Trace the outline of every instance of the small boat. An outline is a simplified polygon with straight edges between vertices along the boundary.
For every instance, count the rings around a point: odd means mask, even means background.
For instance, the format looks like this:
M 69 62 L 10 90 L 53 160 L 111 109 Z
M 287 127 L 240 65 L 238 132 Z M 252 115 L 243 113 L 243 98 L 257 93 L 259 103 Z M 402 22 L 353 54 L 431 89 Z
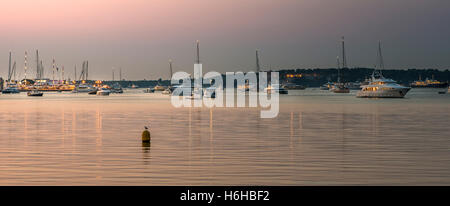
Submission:
M 93 88 L 89 85 L 85 84 L 81 84 L 77 86 L 76 86 L 74 90 L 71 91 L 74 93 L 88 93 L 93 91 L 95 89 Z
M 342 84 L 338 84 L 334 86 L 332 90 L 335 93 L 349 93 L 350 91 L 350 89 L 344 85 Z
M 446 94 L 448 92 L 446 91 L 438 91 L 438 94 Z
M 166 89 L 161 93 L 164 94 L 168 95 L 172 94 L 173 90 L 172 87 L 170 87 Z
M 285 89 L 279 86 L 281 85 L 278 84 L 273 84 L 275 85 L 271 85 L 264 89 L 266 91 L 264 92 L 271 93 L 287 94 L 288 94 L 288 90 Z
M 146 89 L 142 91 L 145 93 L 153 93 L 156 91 L 152 88 L 146 88 Z
M 333 84 L 334 83 L 328 82 L 327 83 L 322 85 L 321 87 L 320 85 L 320 90 L 330 90 L 332 88 Z
M 203 97 L 208 98 L 216 98 L 216 88 L 214 87 L 208 87 L 210 88 L 205 88 L 203 93 Z
M 90 95 L 96 95 L 97 94 L 97 90 L 95 89 L 96 90 L 91 90 L 91 91 L 87 93 Z
M 164 91 L 166 88 L 164 86 L 158 85 L 154 87 L 154 91 Z
M 291 83 L 287 83 L 289 84 L 286 84 L 282 86 L 284 89 L 291 90 L 303 90 L 307 88 L 305 86 Z
M 31 90 L 33 91 L 29 91 L 27 92 L 27 96 L 43 96 L 43 92 L 41 92 L 37 90 Z
M 111 92 L 112 91 L 106 88 L 102 88 L 96 92 L 96 95 L 99 96 L 109 96 L 109 95 Z
M 20 93 L 20 92 L 17 87 L 12 87 L 10 86 L 3 90 L 2 91 L 3 94 L 11 94 Z

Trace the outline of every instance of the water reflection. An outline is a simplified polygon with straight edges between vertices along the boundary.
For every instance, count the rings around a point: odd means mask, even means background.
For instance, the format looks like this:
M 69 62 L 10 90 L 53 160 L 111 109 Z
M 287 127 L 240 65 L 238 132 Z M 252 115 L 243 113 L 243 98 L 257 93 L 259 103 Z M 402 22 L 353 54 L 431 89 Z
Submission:
M 170 104 L 168 97 L 158 94 L 126 93 L 101 99 L 86 95 L 62 94 L 58 95 L 49 93 L 46 97 L 48 101 L 44 104 L 19 96 L 14 99 L 2 96 L 0 112 L 0 185 L 52 185 L 69 184 L 92 185 L 209 185 L 213 184 L 226 185 L 291 185 L 390 184 L 450 184 L 450 161 L 446 157 L 450 156 L 449 123 L 450 99 L 398 102 L 390 100 L 372 101 L 346 96 L 316 96 L 310 97 L 282 96 L 279 117 L 272 119 L 260 119 L 258 108 L 186 108 L 174 109 Z M 151 122 L 152 143 L 141 143 L 140 135 L 146 122 Z

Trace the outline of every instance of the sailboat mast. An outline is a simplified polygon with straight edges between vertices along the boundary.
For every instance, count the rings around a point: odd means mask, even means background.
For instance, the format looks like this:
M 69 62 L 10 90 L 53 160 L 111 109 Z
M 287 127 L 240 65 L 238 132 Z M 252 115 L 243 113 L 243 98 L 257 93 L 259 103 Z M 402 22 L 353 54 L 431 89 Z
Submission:
M 172 59 L 169 59 L 169 67 L 170 71 L 168 72 L 170 72 L 170 76 L 169 76 L 171 80 L 172 78 L 173 73 L 172 68 Z
M 28 78 L 27 77 L 26 75 L 27 71 L 27 51 L 25 51 L 25 55 L 24 66 L 24 79 Z
M 197 58 L 196 63 L 199 64 L 200 64 L 199 49 L 200 51 L 199 46 L 199 41 L 198 39 L 196 43 L 197 45 Z
M 345 51 L 345 40 L 343 35 L 342 38 L 342 68 L 347 68 L 346 52 Z
M 378 56 L 379 64 L 380 68 L 384 70 L 385 69 L 384 65 L 384 61 L 383 59 L 381 45 L 381 41 L 379 41 L 378 48 Z
M 338 83 L 340 83 L 340 65 L 339 56 L 337 56 L 336 60 L 337 58 L 337 65 L 338 75 L 337 80 L 338 78 Z
M 8 82 L 10 82 L 11 72 L 11 50 L 9 53 L 9 61 L 8 76 Z
M 260 71 L 260 65 L 259 56 L 259 52 L 260 51 L 256 50 L 256 67 L 257 71 L 255 72 L 259 73 Z
M 16 62 L 15 60 L 12 68 L 13 78 L 14 82 L 16 79 Z
M 37 65 L 36 71 L 37 71 L 36 75 L 36 79 L 40 79 L 41 78 L 40 75 L 40 69 L 39 54 L 37 49 L 36 52 L 36 67 Z

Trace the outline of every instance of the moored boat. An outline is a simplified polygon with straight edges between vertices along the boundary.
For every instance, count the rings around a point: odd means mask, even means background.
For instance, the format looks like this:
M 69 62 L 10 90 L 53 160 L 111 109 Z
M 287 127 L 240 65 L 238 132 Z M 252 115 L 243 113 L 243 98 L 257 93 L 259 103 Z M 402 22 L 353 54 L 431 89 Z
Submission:
M 100 89 L 96 92 L 97 97 L 98 96 L 109 96 L 109 95 L 111 92 L 112 91 L 106 88 L 102 88 Z
M 288 90 L 285 89 L 279 86 L 281 85 L 278 84 L 272 84 L 274 85 L 269 85 L 268 87 L 264 89 L 265 92 L 270 93 L 288 94 Z
M 34 96 L 38 97 L 39 96 L 43 96 L 43 92 L 41 92 L 37 90 L 31 90 L 33 91 L 28 91 L 27 94 L 27 96 Z

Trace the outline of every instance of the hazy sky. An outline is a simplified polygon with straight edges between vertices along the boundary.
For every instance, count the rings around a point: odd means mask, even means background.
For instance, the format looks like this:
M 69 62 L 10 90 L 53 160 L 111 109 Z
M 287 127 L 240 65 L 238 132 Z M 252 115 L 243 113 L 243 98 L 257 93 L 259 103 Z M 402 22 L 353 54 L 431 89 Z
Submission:
M 28 76 L 35 76 L 35 50 L 39 49 L 46 70 L 45 75 L 51 77 L 51 63 L 53 56 L 60 67 L 65 66 L 65 73 L 73 78 L 73 71 L 76 63 L 79 72 L 83 60 L 89 60 L 90 68 L 90 77 L 97 79 L 112 79 L 112 69 L 122 67 L 123 77 L 130 79 L 147 79 L 168 78 L 168 59 L 172 57 L 175 71 L 182 70 L 192 73 L 195 56 L 195 41 L 200 39 L 201 55 L 204 71 L 247 71 L 255 69 L 255 49 L 259 49 L 264 69 L 334 67 L 336 56 L 340 55 L 339 40 L 344 35 L 346 40 L 348 63 L 350 67 L 361 66 L 371 67 L 375 64 L 377 43 L 380 39 L 383 43 L 383 52 L 387 68 L 450 68 L 450 1 L 446 0 L 182 0 L 2 0 L 0 8 L 0 76 L 6 78 L 8 67 L 8 53 L 10 49 L 13 53 L 13 59 L 17 61 L 17 75 L 23 76 L 24 51 L 28 50 L 32 71 Z

